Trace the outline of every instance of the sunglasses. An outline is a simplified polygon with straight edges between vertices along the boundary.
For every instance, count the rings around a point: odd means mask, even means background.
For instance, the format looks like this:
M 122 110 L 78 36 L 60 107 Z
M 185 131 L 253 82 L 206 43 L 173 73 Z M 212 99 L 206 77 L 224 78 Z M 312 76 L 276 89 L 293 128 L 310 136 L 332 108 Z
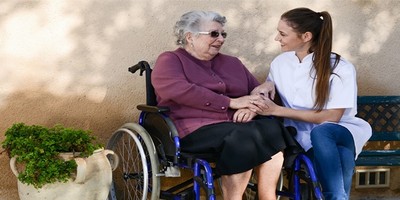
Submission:
M 211 31 L 209 32 L 198 32 L 198 34 L 209 35 L 213 38 L 218 38 L 220 34 L 223 38 L 225 38 L 227 37 L 227 33 L 225 32 Z

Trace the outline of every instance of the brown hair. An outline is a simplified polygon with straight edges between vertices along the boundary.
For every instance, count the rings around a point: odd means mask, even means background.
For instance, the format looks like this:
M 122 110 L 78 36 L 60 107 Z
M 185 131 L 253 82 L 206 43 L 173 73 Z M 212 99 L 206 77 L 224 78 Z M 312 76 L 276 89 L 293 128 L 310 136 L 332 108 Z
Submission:
M 307 8 L 297 8 L 288 11 L 281 15 L 281 19 L 287 22 L 289 26 L 293 28 L 297 33 L 301 34 L 307 32 L 311 32 L 313 37 L 311 42 L 311 46 L 308 53 L 314 53 L 313 58 L 313 66 L 315 71 L 316 91 L 315 89 L 316 97 L 314 107 L 319 111 L 321 111 L 329 99 L 329 79 L 331 74 L 333 74 L 333 69 L 336 67 L 340 60 L 340 55 L 335 53 L 336 57 L 333 66 L 331 66 L 332 42 L 333 38 L 332 31 L 332 22 L 330 14 L 326 11 L 320 12 L 316 12 Z

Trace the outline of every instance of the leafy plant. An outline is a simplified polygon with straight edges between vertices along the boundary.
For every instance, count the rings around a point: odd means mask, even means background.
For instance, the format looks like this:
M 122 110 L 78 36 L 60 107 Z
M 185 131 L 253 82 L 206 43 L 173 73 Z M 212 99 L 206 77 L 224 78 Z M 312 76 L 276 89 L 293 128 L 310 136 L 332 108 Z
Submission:
M 66 128 L 61 125 L 56 125 L 51 128 L 35 125 L 29 126 L 22 123 L 15 123 L 12 127 L 8 128 L 5 134 L 5 139 L 1 144 L 10 157 L 16 156 L 17 163 L 19 163 L 24 167 L 19 174 L 18 178 L 22 183 L 31 184 L 36 188 L 40 188 L 49 183 L 60 182 L 66 182 L 76 170 L 77 165 L 74 160 L 65 161 L 58 155 L 61 153 L 70 152 L 74 152 L 74 156 L 85 157 L 90 156 L 94 150 L 103 147 L 99 144 L 94 144 L 96 138 L 91 135 L 91 131 L 78 129 Z

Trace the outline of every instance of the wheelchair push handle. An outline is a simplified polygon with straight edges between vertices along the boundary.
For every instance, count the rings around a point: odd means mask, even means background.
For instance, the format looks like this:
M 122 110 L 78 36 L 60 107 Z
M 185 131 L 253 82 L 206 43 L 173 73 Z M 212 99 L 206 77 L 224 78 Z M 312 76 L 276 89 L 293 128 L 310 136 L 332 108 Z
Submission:
M 140 76 L 143 76 L 143 72 L 146 71 L 145 77 L 146 83 L 146 104 L 150 106 L 155 106 L 157 105 L 156 98 L 154 91 L 154 88 L 151 83 L 151 74 L 152 70 L 150 67 L 149 63 L 146 61 L 141 61 L 136 64 L 128 68 L 129 72 L 134 73 L 139 70 L 140 70 Z
M 134 73 L 138 70 L 140 70 L 140 76 L 142 76 L 144 71 L 146 71 L 150 72 L 150 66 L 148 62 L 146 61 L 141 61 L 136 64 L 128 68 L 129 72 Z

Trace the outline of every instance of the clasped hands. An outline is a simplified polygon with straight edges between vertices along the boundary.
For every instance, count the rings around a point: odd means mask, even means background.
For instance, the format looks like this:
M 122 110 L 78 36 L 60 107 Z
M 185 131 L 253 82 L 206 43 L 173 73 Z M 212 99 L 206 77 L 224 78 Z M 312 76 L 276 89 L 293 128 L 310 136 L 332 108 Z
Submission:
M 275 94 L 275 88 L 273 82 L 267 81 L 253 90 L 250 95 L 234 99 L 231 99 L 231 103 L 230 107 L 234 109 L 239 109 L 234 113 L 233 120 L 235 122 L 247 122 L 253 119 L 257 114 L 262 115 L 272 115 L 273 111 L 277 105 L 270 99 L 273 99 Z

